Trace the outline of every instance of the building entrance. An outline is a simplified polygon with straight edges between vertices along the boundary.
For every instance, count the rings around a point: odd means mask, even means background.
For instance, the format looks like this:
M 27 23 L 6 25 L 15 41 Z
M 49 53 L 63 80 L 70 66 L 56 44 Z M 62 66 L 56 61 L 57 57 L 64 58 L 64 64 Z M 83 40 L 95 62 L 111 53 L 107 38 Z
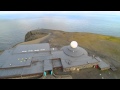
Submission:
M 44 76 L 49 75 L 53 75 L 53 71 L 51 70 L 47 71 L 44 71 Z

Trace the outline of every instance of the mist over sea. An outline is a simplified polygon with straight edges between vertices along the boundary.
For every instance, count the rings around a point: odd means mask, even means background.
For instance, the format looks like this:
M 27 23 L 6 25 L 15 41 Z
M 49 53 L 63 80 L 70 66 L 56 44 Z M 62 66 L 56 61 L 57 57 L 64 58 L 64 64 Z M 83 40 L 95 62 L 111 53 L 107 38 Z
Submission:
M 4 50 L 9 48 L 18 43 L 23 42 L 25 38 L 25 34 L 29 31 L 31 30 L 44 28 L 46 29 L 50 29 L 61 30 L 71 32 L 87 32 L 99 34 L 108 35 L 113 36 L 120 37 L 120 16 L 107 15 L 105 16 L 100 14 L 92 15 L 85 15 L 81 14 L 83 15 L 38 15 L 33 17 L 15 18 L 0 18 L 0 50 Z

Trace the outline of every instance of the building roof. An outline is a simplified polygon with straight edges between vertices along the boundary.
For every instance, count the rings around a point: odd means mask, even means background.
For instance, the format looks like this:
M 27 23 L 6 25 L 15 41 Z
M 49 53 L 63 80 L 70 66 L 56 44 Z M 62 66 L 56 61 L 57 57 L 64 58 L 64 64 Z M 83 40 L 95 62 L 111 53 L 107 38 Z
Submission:
M 84 55 L 84 56 L 76 58 L 71 58 L 61 59 L 62 64 L 63 68 L 65 68 L 77 66 L 89 64 L 94 64 L 95 62 L 95 64 L 99 62 L 95 59 L 91 57 L 87 56 Z
M 17 76 L 21 76 L 21 74 L 23 70 L 23 68 L 10 68 L 8 69 L 0 69 L 0 78 L 11 77 Z
M 44 71 L 53 70 L 52 60 L 44 60 Z
M 52 55 L 53 60 L 54 59 L 58 58 L 65 57 L 64 52 L 62 51 L 55 51 L 51 53 Z
M 43 67 L 43 62 L 35 62 L 31 64 L 32 65 L 28 67 L 24 67 L 21 75 L 27 75 L 34 74 L 43 73 L 44 71 L 44 67 L 43 69 L 44 65 Z
M 43 64 L 40 62 L 34 62 L 36 63 L 32 63 L 31 66 L 18 68 L 12 68 L 4 69 L 0 69 L 0 78 L 11 77 L 17 76 L 28 75 L 34 74 L 43 73 L 44 72 L 43 68 Z
M 67 68 L 82 65 L 88 64 L 93 63 L 91 64 L 98 63 L 99 63 L 100 68 L 103 68 L 107 66 L 104 62 L 99 62 L 102 61 L 100 58 L 93 58 L 89 56 L 88 57 L 87 51 L 82 48 L 78 46 L 77 48 L 72 48 L 69 46 L 65 46 L 59 50 L 52 50 L 49 45 L 49 43 L 43 43 L 41 44 L 36 44 L 24 45 L 20 45 L 15 48 L 10 49 L 3 52 L 0 57 L 0 78 L 5 77 L 16 76 L 29 75 L 34 74 L 43 73 L 44 71 L 53 70 L 53 67 L 60 67 Z M 29 50 L 33 50 L 34 51 L 29 51 Z M 26 51 L 27 52 L 22 52 L 22 51 Z
M 22 54 L 13 54 L 9 52 L 13 52 L 11 50 L 7 50 L 1 55 L 0 59 L 0 63 L 2 63 L 0 66 L 0 68 L 11 68 L 16 67 L 29 66 L 31 62 L 33 54 L 32 53 Z
M 86 50 L 78 46 L 77 48 L 73 48 L 70 46 L 65 46 L 61 48 L 62 51 L 63 49 L 63 51 L 66 55 L 74 57 L 78 57 L 82 55 L 88 55 L 88 54 Z
M 110 65 L 109 65 L 103 61 L 98 57 L 95 57 L 96 59 L 100 61 L 98 65 L 101 69 L 106 68 L 110 68 Z
M 54 51 L 56 52 L 52 52 L 53 58 L 60 58 L 61 59 L 61 63 L 63 67 L 64 68 L 76 66 L 83 65 L 90 63 L 98 63 L 99 61 L 94 58 L 91 57 L 86 55 L 83 55 L 79 57 L 72 57 L 65 54 L 64 53 L 63 51 Z M 71 63 L 71 64 L 70 65 L 70 63 Z
M 49 43 L 43 43 L 39 44 L 33 44 L 25 45 L 21 45 L 17 46 L 13 52 L 14 54 L 19 53 L 23 53 L 36 52 L 46 51 L 50 51 L 50 48 Z
M 62 67 L 62 65 L 61 60 L 53 60 L 53 67 Z
M 43 63 L 43 60 L 47 60 L 52 59 L 52 56 L 50 50 L 49 52 L 50 48 L 50 47 L 48 43 L 43 43 L 39 45 L 38 44 L 24 45 L 20 45 L 13 49 L 7 50 L 4 51 L 0 57 L 0 78 L 3 77 L 17 76 L 24 75 L 34 74 L 39 73 L 43 73 L 44 71 L 44 69 L 49 69 L 47 68 L 51 69 L 50 64 L 50 63 L 45 61 L 45 63 Z M 43 49 L 43 48 L 47 50 L 44 53 L 44 49 L 42 53 L 41 51 L 39 52 L 33 52 L 21 53 L 20 51 L 24 50 L 23 49 L 27 51 L 28 49 L 32 48 L 33 50 L 36 49 L 32 46 L 35 46 L 36 48 L 39 47 L 39 49 Z

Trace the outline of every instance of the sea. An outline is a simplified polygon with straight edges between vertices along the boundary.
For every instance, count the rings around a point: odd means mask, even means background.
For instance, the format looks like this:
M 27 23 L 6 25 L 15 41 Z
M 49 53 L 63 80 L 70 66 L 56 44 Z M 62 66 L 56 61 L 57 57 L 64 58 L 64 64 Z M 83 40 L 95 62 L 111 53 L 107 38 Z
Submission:
M 120 37 L 120 16 L 106 15 L 107 16 L 101 15 L 103 16 L 99 15 L 65 15 L 67 16 L 63 15 L 45 15 L 41 16 L 32 17 L 18 18 L 12 18 L 8 19 L 4 18 L 0 18 L 0 50 L 5 50 L 10 48 L 16 44 L 24 41 L 26 33 L 29 31 L 37 29 L 42 29 L 40 28 L 48 29 L 61 30 L 69 32 L 87 32 L 99 34 L 112 36 L 119 37 Z

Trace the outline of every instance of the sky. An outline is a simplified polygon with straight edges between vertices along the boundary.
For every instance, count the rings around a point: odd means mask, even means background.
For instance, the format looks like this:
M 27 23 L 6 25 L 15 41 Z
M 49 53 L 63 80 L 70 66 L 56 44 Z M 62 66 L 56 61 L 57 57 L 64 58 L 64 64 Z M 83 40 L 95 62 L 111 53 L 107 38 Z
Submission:
M 59 14 L 93 14 L 97 13 L 102 14 L 117 14 L 115 15 L 119 14 L 120 16 L 120 11 L 0 11 L 0 15 L 7 14 L 28 14 L 32 13 L 37 14 L 44 14 L 42 13 L 46 14 L 50 14 L 51 13 L 52 14 L 54 13 Z
M 87 16 L 94 16 L 98 15 L 103 16 L 116 16 L 120 17 L 120 11 L 0 11 L 0 19 L 14 19 L 18 18 L 16 19 L 22 18 L 37 17 L 47 15 L 56 15 L 67 16 L 71 15 L 76 16 L 82 15 Z

